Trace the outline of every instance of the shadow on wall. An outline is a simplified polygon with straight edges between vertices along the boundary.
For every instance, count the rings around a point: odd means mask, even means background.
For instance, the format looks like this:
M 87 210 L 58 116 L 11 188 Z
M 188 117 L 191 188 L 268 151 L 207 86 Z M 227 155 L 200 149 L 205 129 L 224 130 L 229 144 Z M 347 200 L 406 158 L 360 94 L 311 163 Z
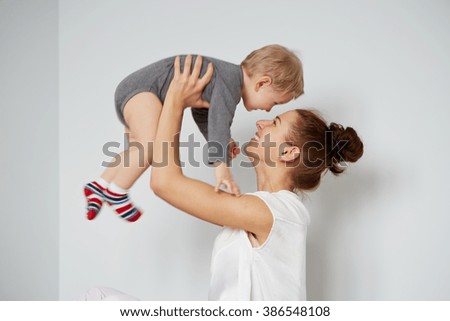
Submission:
M 381 232 L 377 230 L 377 224 L 370 225 L 370 222 L 379 220 L 375 217 L 367 217 L 374 214 L 368 209 L 374 204 L 381 193 L 382 186 L 386 186 L 386 172 L 383 168 L 383 175 L 372 169 L 361 166 L 352 168 L 350 165 L 349 172 L 336 177 L 330 173 L 326 174 L 318 190 L 305 198 L 305 203 L 311 214 L 311 223 L 308 230 L 307 249 L 307 278 L 308 300 L 370 300 L 378 293 L 382 296 L 381 289 L 377 288 L 380 276 L 379 261 L 374 254 L 377 246 L 372 247 L 376 240 L 372 237 L 382 237 Z M 360 284 L 360 276 L 362 281 L 370 277 L 371 284 Z M 360 262 L 362 256 L 365 262 Z

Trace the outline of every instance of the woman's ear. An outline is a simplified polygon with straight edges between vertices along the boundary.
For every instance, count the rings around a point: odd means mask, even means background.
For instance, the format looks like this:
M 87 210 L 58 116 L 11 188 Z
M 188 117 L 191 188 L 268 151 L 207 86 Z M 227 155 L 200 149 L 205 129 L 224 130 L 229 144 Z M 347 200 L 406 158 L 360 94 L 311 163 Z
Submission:
M 300 149 L 296 146 L 287 146 L 283 148 L 283 151 L 280 156 L 280 159 L 284 161 L 285 162 L 292 162 L 297 159 L 300 155 Z
M 255 90 L 258 92 L 261 88 L 269 86 L 272 84 L 272 80 L 271 77 L 267 76 L 263 76 L 259 78 L 258 78 L 255 85 Z

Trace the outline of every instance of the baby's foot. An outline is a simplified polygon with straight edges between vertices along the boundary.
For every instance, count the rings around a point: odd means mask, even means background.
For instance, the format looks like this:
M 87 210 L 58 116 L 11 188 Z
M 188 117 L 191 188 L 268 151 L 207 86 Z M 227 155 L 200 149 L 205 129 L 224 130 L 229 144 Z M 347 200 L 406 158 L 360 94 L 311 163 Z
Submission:
M 93 220 L 98 214 L 101 209 L 103 203 L 104 197 L 104 192 L 109 184 L 102 179 L 98 179 L 89 183 L 84 186 L 84 193 L 87 199 L 87 213 L 86 215 L 88 220 Z
M 141 216 L 142 212 L 132 204 L 129 198 L 128 194 L 128 190 L 123 189 L 116 185 L 117 184 L 112 183 L 104 192 L 105 201 L 111 206 L 112 206 L 115 211 L 121 218 L 130 222 L 134 222 L 138 220 Z

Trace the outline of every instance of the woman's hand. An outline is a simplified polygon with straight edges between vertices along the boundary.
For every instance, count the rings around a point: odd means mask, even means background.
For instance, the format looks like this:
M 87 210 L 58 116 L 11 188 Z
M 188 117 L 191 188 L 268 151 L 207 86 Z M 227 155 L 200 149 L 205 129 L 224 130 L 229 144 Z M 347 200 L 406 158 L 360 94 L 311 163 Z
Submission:
M 173 105 L 183 109 L 187 107 L 194 106 L 197 108 L 209 108 L 209 103 L 202 99 L 202 92 L 211 79 L 213 74 L 213 67 L 211 63 L 209 63 L 206 73 L 200 79 L 200 75 L 202 64 L 202 56 L 197 56 L 192 73 L 190 73 L 192 62 L 192 56 L 188 55 L 185 59 L 183 73 L 180 69 L 180 58 L 178 55 L 175 59 L 174 66 L 174 77 L 170 85 L 165 99 L 171 99 L 174 103 Z

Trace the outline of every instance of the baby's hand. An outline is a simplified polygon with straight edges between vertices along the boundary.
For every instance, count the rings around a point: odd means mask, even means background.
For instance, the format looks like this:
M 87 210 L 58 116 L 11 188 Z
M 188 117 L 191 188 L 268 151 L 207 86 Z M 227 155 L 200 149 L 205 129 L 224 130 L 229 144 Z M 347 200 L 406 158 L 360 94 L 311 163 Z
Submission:
M 230 160 L 234 159 L 240 153 L 240 149 L 235 142 L 233 138 L 230 139 L 229 158 Z
M 232 194 L 236 196 L 240 196 L 240 192 L 239 188 L 237 184 L 234 180 L 231 174 L 231 172 L 229 168 L 225 163 L 220 163 L 218 164 L 217 164 L 215 169 L 216 183 L 215 191 L 218 192 L 220 187 L 220 186 L 225 185 L 226 189 Z

